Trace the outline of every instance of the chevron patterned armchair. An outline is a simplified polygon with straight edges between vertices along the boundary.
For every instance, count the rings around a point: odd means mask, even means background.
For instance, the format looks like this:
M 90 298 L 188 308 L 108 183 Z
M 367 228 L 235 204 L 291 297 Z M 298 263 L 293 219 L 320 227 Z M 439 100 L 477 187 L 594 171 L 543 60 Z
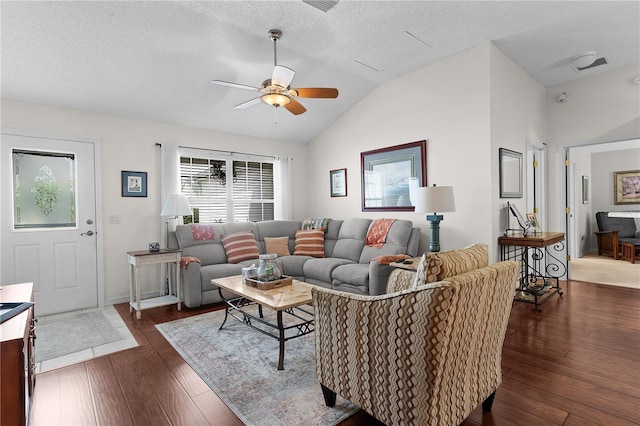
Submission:
M 337 393 L 388 425 L 458 425 L 481 403 L 485 411 L 490 411 L 495 392 L 501 381 L 501 352 L 520 267 L 520 262 L 500 262 L 428 284 L 424 284 L 379 296 L 364 296 L 344 293 L 316 287 L 312 291 L 315 310 L 316 372 L 327 406 L 334 406 Z M 405 271 L 397 275 L 417 274 Z

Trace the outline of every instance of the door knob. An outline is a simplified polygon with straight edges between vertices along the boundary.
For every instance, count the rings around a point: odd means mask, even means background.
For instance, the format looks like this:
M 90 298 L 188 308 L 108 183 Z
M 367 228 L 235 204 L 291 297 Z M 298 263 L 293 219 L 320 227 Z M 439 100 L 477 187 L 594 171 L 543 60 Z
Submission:
M 90 236 L 94 235 L 94 232 L 90 230 L 85 233 L 81 233 L 81 236 L 85 235 Z

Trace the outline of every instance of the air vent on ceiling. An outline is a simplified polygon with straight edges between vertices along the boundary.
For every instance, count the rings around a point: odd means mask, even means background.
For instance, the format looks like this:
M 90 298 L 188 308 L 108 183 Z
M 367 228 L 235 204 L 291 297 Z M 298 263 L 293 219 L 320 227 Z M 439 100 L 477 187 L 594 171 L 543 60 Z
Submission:
M 303 2 L 320 10 L 326 13 L 327 12 L 335 6 L 336 6 L 339 0 L 303 0 Z
M 604 65 L 608 63 L 606 59 L 603 57 L 596 59 L 594 62 L 589 65 L 582 67 L 574 66 L 574 70 L 577 72 L 583 71 L 589 69 L 599 66 Z

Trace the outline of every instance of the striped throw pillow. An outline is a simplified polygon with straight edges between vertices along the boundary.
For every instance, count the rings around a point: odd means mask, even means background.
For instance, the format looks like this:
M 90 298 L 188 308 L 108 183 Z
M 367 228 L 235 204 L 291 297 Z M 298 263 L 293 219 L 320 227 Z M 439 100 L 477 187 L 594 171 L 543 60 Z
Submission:
M 294 255 L 305 255 L 320 258 L 324 258 L 324 229 L 320 228 L 321 229 L 307 230 L 300 230 L 296 231 Z
M 237 263 L 244 260 L 258 259 L 259 255 L 259 252 L 254 235 L 251 231 L 245 231 L 221 236 L 222 243 L 227 256 L 228 263 Z

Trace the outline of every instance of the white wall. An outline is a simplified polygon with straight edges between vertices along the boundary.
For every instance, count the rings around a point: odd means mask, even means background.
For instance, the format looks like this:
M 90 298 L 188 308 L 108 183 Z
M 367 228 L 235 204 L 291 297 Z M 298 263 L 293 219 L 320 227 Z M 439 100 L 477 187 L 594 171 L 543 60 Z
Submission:
M 425 139 L 427 143 L 427 183 L 454 186 L 457 212 L 444 214 L 440 232 L 441 250 L 456 249 L 475 242 L 487 243 L 491 249 L 491 262 L 498 259 L 497 239 L 509 225 L 505 210 L 506 200 L 499 199 L 498 164 L 498 147 L 506 147 L 525 154 L 527 139 L 540 140 L 545 136 L 544 89 L 489 42 L 381 85 L 309 145 L 310 168 L 316 179 L 309 183 L 310 191 L 318 195 L 310 200 L 308 212 L 329 217 L 393 217 L 411 220 L 422 229 L 420 251 L 428 251 L 429 225 L 423 214 L 400 212 L 362 212 L 360 152 Z M 333 198 L 329 197 L 329 169 L 348 168 L 348 198 Z M 524 198 L 518 200 L 524 213 Z
M 513 203 L 523 215 L 527 212 L 526 197 L 524 193 L 522 198 L 514 198 L 504 199 L 500 198 L 499 172 L 499 148 L 506 148 L 523 154 L 523 191 L 527 188 L 526 158 L 528 141 L 538 142 L 544 140 L 546 132 L 544 108 L 545 92 L 544 88 L 500 51 L 492 45 L 491 54 L 491 141 L 490 152 L 492 189 L 491 220 L 493 230 L 491 242 L 495 250 L 499 250 L 497 240 L 507 228 L 520 229 L 516 220 L 508 210 L 507 202 Z
M 307 197 L 307 192 L 304 184 L 307 173 L 307 150 L 306 145 L 241 136 L 206 130 L 97 114 L 1 99 L 1 123 L 3 128 L 22 129 L 29 131 L 48 132 L 54 135 L 97 140 L 101 141 L 100 157 L 102 168 L 102 200 L 103 210 L 96 219 L 103 222 L 104 266 L 105 300 L 107 304 L 128 300 L 128 269 L 126 251 L 147 249 L 148 242 L 160 241 L 160 150 L 154 143 L 172 142 L 182 146 L 224 150 L 266 155 L 284 155 L 294 157 L 294 217 L 302 219 Z M 121 170 L 142 171 L 148 172 L 148 198 L 121 198 Z M 157 291 L 158 269 L 148 267 L 141 270 L 143 278 L 142 293 Z M 108 216 L 118 214 L 121 218 L 121 223 L 117 225 L 107 223 Z
M 546 109 L 548 132 L 549 184 L 548 188 L 549 222 L 549 228 L 558 231 L 565 231 L 564 174 L 564 148 L 574 146 L 587 145 L 606 142 L 636 139 L 640 138 L 640 86 L 630 84 L 631 79 L 640 73 L 640 64 L 638 64 L 546 88 Z M 568 103 L 557 103 L 555 99 L 560 92 L 568 92 L 571 97 Z M 596 189 L 592 185 L 592 195 Z
M 427 251 L 428 245 L 429 225 L 424 214 L 409 212 L 363 212 L 361 205 L 361 175 L 360 152 L 427 139 L 427 184 L 453 185 L 457 212 L 445 213 L 440 226 L 440 241 L 442 251 L 464 246 L 477 241 L 491 243 L 491 168 L 489 116 L 489 44 L 454 56 L 386 83 L 377 88 L 309 145 L 310 175 L 316 177 L 308 182 L 309 192 L 316 195 L 309 199 L 309 214 L 334 218 L 357 217 L 390 217 L 411 220 L 422 229 L 420 251 Z M 329 170 L 347 167 L 348 197 L 331 198 L 329 191 Z M 473 63 L 473 72 L 468 71 Z

